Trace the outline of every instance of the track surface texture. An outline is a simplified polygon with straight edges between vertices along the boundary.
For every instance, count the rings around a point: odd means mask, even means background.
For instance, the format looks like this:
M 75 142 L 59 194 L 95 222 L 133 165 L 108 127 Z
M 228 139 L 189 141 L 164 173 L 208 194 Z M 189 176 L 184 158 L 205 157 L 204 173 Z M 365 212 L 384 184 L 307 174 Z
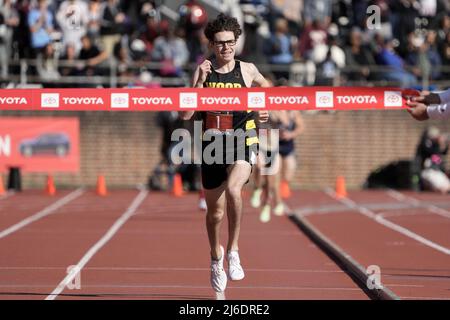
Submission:
M 198 210 L 198 196 L 191 193 L 178 198 L 169 194 L 132 190 L 111 191 L 107 197 L 99 197 L 90 190 L 59 191 L 53 198 L 38 191 L 27 191 L 0 198 L 0 299 L 216 299 L 209 283 L 209 249 L 205 225 L 205 212 Z M 291 213 L 306 220 L 365 268 L 375 265 L 380 268 L 381 283 L 402 299 L 450 299 L 450 234 L 450 199 L 443 195 L 389 191 L 353 191 L 344 199 L 337 199 L 332 190 L 319 191 L 296 191 L 287 202 Z M 226 299 L 265 300 L 339 299 L 368 300 L 367 289 L 351 277 L 344 266 L 340 265 L 311 239 L 287 216 L 272 216 L 269 223 L 259 222 L 259 210 L 250 208 L 248 196 L 244 196 L 244 214 L 240 242 L 240 257 L 247 276 L 241 281 L 228 281 Z M 228 222 L 224 221 L 222 228 L 222 245 L 226 246 Z

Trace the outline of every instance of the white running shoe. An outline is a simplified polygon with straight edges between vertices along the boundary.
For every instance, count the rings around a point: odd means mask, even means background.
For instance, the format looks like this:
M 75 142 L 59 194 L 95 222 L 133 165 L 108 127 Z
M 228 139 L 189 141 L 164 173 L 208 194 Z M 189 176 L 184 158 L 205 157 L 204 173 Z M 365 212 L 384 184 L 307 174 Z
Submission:
M 265 205 L 262 210 L 260 214 L 260 220 L 262 223 L 266 223 L 270 221 L 271 215 L 271 209 L 270 205 Z
M 228 265 L 229 268 L 228 273 L 231 280 L 235 281 L 242 280 L 245 276 L 242 266 L 241 267 L 238 251 L 229 251 L 227 255 Z
M 260 188 L 256 189 L 255 189 L 253 193 L 250 201 L 251 205 L 253 208 L 257 208 L 260 207 L 261 203 L 260 196 L 261 198 L 262 189 Z
M 226 300 L 225 293 L 226 292 L 215 292 L 216 296 L 216 300 Z
M 223 267 L 224 255 L 224 250 L 222 246 L 220 247 L 221 251 L 221 258 L 218 260 L 211 260 L 211 274 L 210 279 L 212 288 L 217 292 L 224 292 L 226 288 L 227 282 L 227 275 Z
M 200 198 L 199 203 L 199 209 L 203 211 L 206 211 L 207 209 L 207 204 L 205 199 L 204 198 Z
M 274 213 L 276 216 L 280 216 L 284 215 L 284 203 L 281 202 L 277 204 L 274 209 Z

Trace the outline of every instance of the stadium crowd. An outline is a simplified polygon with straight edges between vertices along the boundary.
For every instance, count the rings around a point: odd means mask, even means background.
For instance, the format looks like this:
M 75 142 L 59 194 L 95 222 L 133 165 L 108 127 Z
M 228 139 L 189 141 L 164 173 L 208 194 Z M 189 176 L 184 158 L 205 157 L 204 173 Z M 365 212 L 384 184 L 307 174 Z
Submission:
M 236 50 L 239 58 L 270 66 L 267 72 L 273 74 L 277 81 L 291 80 L 291 85 L 330 85 L 350 83 L 364 84 L 380 81 L 405 87 L 419 87 L 450 78 L 450 30 L 449 1 L 443 0 L 243 0 L 205 1 L 195 0 L 179 1 L 176 15 L 169 18 L 161 9 L 166 5 L 164 0 L 0 0 L 0 75 L 4 82 L 11 75 L 21 73 L 16 62 L 24 59 L 30 63 L 28 74 L 35 75 L 45 84 L 69 76 L 110 75 L 111 64 L 118 76 L 138 76 L 144 71 L 157 77 L 179 77 L 190 72 L 190 67 L 208 56 L 208 43 L 202 31 L 208 19 L 206 4 L 235 17 L 244 25 L 244 35 Z M 309 74 L 301 84 L 292 78 L 293 70 L 302 75 Z M 380 13 L 375 19 L 373 13 Z

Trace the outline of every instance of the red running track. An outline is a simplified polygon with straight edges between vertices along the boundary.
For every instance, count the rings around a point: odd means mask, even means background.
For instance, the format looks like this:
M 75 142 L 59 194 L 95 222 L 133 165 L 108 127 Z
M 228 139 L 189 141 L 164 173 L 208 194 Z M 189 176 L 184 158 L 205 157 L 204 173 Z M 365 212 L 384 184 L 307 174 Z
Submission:
M 427 193 L 419 194 L 410 192 L 382 191 L 364 191 L 350 192 L 347 200 L 340 200 L 333 198 L 333 191 L 318 193 L 298 193 L 289 200 L 290 207 L 341 248 L 355 260 L 365 267 L 376 265 L 380 267 L 382 284 L 387 287 L 402 299 L 450 299 L 450 202 L 447 196 Z
M 87 192 L 56 210 L 52 213 L 0 239 L 0 299 L 44 299 L 58 284 L 65 275 L 68 266 L 76 264 L 80 258 L 90 247 L 120 215 L 125 210 L 136 194 L 135 190 L 116 194 L 113 192 L 110 197 L 101 198 L 92 193 Z M 36 197 L 35 193 L 26 192 L 0 201 L 8 201 L 9 211 L 6 217 L 2 217 L 2 225 L 12 225 L 24 218 L 24 213 L 19 209 L 13 209 L 24 205 L 27 209 L 27 214 L 31 216 L 51 203 L 57 201 L 57 198 L 42 196 Z
M 215 295 L 209 285 L 209 251 L 204 224 L 204 212 L 197 211 L 197 196 L 191 194 L 178 199 L 166 194 L 151 193 L 135 202 L 143 194 L 136 191 L 117 191 L 104 198 L 85 192 L 53 212 L 0 239 L 0 294 L 2 299 L 50 298 L 70 299 L 213 299 Z M 273 217 L 269 224 L 259 223 L 257 211 L 246 206 L 240 248 L 242 263 L 246 271 L 246 278 L 238 282 L 229 282 L 226 294 L 227 299 L 368 299 L 367 295 L 326 255 L 317 247 L 286 217 Z M 57 200 L 43 197 L 32 198 L 33 194 L 26 192 L 18 197 L 14 196 L 0 201 L 0 205 L 9 207 L 8 221 L 4 222 L 3 228 L 7 228 Z M 61 284 L 71 283 L 72 278 L 66 272 L 68 266 L 81 264 L 80 289 L 57 288 Z M 28 202 L 26 212 L 15 210 L 15 205 Z M 223 244 L 226 240 L 226 225 L 223 225 Z M 27 201 L 29 195 L 33 201 Z

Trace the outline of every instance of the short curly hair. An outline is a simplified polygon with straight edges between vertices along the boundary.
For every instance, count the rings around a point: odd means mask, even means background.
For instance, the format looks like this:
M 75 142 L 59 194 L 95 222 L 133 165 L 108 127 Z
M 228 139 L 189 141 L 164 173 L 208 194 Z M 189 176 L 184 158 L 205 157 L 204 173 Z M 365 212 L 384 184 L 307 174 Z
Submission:
M 217 16 L 215 20 L 208 22 L 208 23 L 204 31 L 206 37 L 210 42 L 214 41 L 214 35 L 219 32 L 224 31 L 229 31 L 233 32 L 236 40 L 242 33 L 241 28 L 236 18 L 231 17 L 222 13 Z

